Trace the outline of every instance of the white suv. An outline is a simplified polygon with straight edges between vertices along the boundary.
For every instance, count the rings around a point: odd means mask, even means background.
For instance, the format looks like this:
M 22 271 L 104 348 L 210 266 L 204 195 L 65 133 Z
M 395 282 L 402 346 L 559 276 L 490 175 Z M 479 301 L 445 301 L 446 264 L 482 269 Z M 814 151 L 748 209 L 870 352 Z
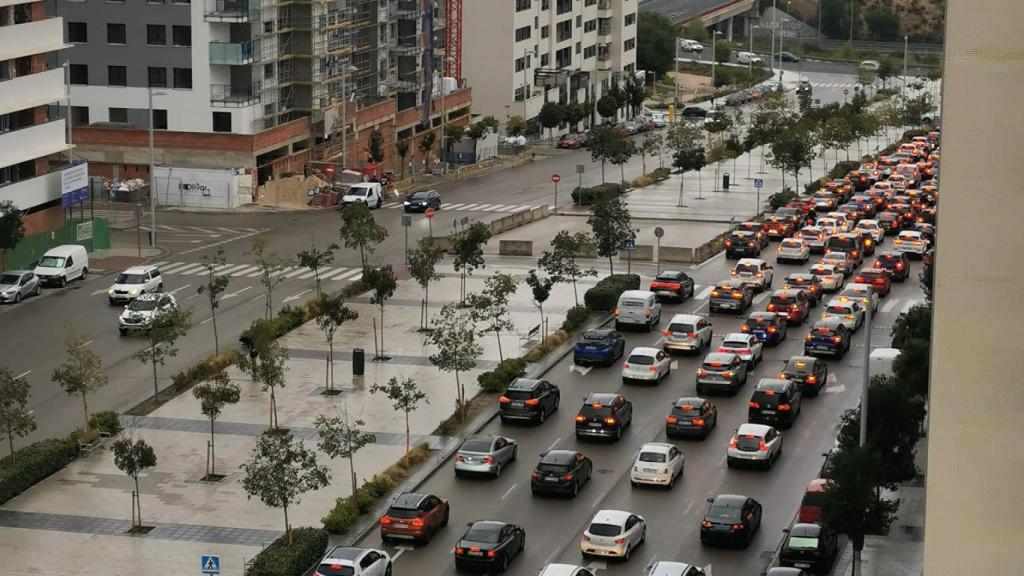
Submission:
M 646 523 L 643 517 L 626 511 L 616 510 L 601 510 L 595 514 L 588 528 L 584 531 L 580 545 L 582 554 L 585 558 L 593 556 L 604 557 L 616 557 L 627 561 L 631 556 L 632 552 L 646 540 Z
M 129 267 L 117 276 L 114 283 L 108 290 L 108 300 L 111 305 L 128 303 L 143 294 L 159 292 L 163 290 L 162 275 L 156 266 L 148 265 Z
M 120 336 L 125 336 L 133 332 L 148 332 L 159 319 L 163 315 L 177 309 L 177 302 L 171 294 L 145 294 L 134 299 L 124 310 L 118 319 Z

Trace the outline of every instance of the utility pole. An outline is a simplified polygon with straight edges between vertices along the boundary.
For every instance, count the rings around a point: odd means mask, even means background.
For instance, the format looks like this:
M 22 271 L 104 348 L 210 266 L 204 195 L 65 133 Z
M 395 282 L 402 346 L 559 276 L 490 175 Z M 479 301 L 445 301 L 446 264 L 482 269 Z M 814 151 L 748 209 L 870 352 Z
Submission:
M 679 93 L 680 89 L 679 80 L 679 52 L 680 40 L 677 36 L 675 39 L 674 61 L 675 71 L 674 80 L 675 88 L 674 105 L 677 110 L 680 104 Z
M 772 18 L 771 27 L 772 31 L 771 36 L 771 41 L 769 65 L 770 70 L 774 65 L 775 43 L 775 37 L 777 26 L 777 19 L 776 0 L 772 0 Z
M 73 160 L 72 120 L 71 113 L 72 108 L 71 103 L 70 80 L 70 64 L 68 60 L 63 62 L 65 82 L 66 110 L 68 157 L 69 165 Z
M 867 308 L 865 312 L 865 322 L 863 328 L 865 335 L 863 366 L 862 375 L 862 386 L 859 445 L 862 447 L 866 444 L 867 430 L 868 408 L 868 401 L 870 378 L 870 371 L 872 316 L 872 311 L 869 297 Z
M 908 76 L 907 75 L 908 51 L 908 35 L 904 35 L 904 52 L 903 75 L 903 98 L 906 99 L 906 92 Z
M 152 87 L 147 88 L 148 100 L 148 136 L 149 158 L 149 176 L 150 208 L 151 212 L 150 225 L 150 246 L 156 248 L 156 228 L 155 221 L 156 193 L 155 176 L 154 172 L 155 168 L 154 137 L 154 116 L 153 99 L 154 93 Z

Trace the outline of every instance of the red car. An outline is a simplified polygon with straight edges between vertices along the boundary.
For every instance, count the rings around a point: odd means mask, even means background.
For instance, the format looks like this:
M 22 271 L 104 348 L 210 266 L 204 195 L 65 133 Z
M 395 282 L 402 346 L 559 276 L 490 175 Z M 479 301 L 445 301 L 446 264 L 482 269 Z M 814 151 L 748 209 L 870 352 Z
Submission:
M 888 269 L 876 268 L 864 268 L 856 276 L 854 280 L 855 283 L 871 285 L 876 294 L 878 294 L 879 298 L 883 298 L 888 295 L 891 289 L 891 274 Z
M 575 150 L 583 147 L 584 143 L 583 137 L 577 134 L 567 134 L 560 138 L 557 145 L 558 148 L 571 149 Z
M 789 215 L 775 214 L 766 218 L 765 223 L 765 230 L 769 239 L 776 240 L 788 237 L 792 235 L 794 231 L 794 223 Z
M 449 504 L 447 500 L 430 494 L 407 492 L 397 496 L 384 516 L 380 519 L 381 539 L 385 542 L 389 539 L 398 539 L 411 540 L 415 542 L 428 542 L 433 534 L 448 524 L 449 516 Z
M 827 485 L 827 480 L 819 478 L 811 481 L 806 490 L 799 509 L 799 517 L 798 522 L 803 523 L 815 523 L 819 521 L 821 516 L 821 507 Z
M 811 306 L 811 299 L 803 289 L 783 289 L 773 292 L 767 306 L 767 311 L 771 312 L 775 312 L 786 318 L 789 325 L 801 325 L 807 317 Z

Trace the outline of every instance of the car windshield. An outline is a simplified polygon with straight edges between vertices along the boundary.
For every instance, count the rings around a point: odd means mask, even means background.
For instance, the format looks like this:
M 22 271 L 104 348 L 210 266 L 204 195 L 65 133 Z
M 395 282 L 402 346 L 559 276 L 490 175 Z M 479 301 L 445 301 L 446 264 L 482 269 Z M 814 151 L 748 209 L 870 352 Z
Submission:
M 737 523 L 741 518 L 741 512 L 740 508 L 719 506 L 712 506 L 708 511 L 706 515 L 707 519 L 714 522 L 725 523 Z
M 532 393 L 527 390 L 507 390 L 504 395 L 511 400 L 528 400 L 532 398 Z
M 628 358 L 627 363 L 641 365 L 652 365 L 655 363 L 655 359 L 653 357 L 644 355 L 632 355 Z
M 734 270 L 738 273 L 755 273 L 758 271 L 758 267 L 753 264 L 737 264 Z
M 387 512 L 387 516 L 394 518 L 401 518 L 406 519 L 411 518 L 415 518 L 419 516 L 419 511 L 414 509 L 391 507 Z
M 827 307 L 827 311 L 831 313 L 842 314 L 846 314 L 850 313 L 849 307 L 838 305 L 832 305 Z
M 352 196 L 364 197 L 369 196 L 370 190 L 366 188 L 360 188 L 350 188 L 348 194 Z
M 694 332 L 695 328 L 692 324 L 680 323 L 671 323 L 668 328 L 668 331 L 674 333 L 687 333 Z
M 409 197 L 412 200 L 425 200 L 429 198 L 428 192 L 425 191 L 413 192 Z
M 813 550 L 818 548 L 818 538 L 810 537 L 803 537 L 793 536 L 789 538 L 788 547 L 791 549 L 809 549 Z
M 39 262 L 39 267 L 52 268 L 63 268 L 64 266 L 65 258 L 61 257 L 49 256 L 44 256 Z
M 588 531 L 593 535 L 600 536 L 615 536 L 621 534 L 621 527 L 615 525 L 600 523 L 592 523 L 590 526 Z
M 16 284 L 20 281 L 20 277 L 17 275 L 7 274 L 3 274 L 5 275 L 0 276 L 0 285 L 12 285 Z
M 747 451 L 755 451 L 759 449 L 762 438 L 749 434 L 738 436 L 737 442 L 737 446 L 740 450 Z
M 120 273 L 114 282 L 117 284 L 127 285 L 132 284 L 143 284 L 146 280 L 146 276 L 143 274 L 130 274 Z
M 638 460 L 642 462 L 663 463 L 667 461 L 667 455 L 663 453 L 653 452 L 642 452 L 639 456 Z
M 596 416 L 603 417 L 610 416 L 612 412 L 610 407 L 606 406 L 596 407 L 590 404 L 582 406 L 580 413 L 583 416 L 587 418 L 592 418 Z
M 548 463 L 540 462 L 537 467 L 537 471 L 554 474 L 564 474 L 570 472 L 570 466 L 563 464 Z
M 700 413 L 700 408 L 701 407 L 687 404 L 680 406 L 674 406 L 672 411 L 672 415 L 679 416 L 685 416 L 687 417 L 701 414 Z
M 461 451 L 490 453 L 491 449 L 492 441 L 489 439 L 467 439 L 460 449 Z
M 324 576 L 353 576 L 355 572 L 353 567 L 339 564 L 323 563 L 317 568 L 317 574 Z
M 802 248 L 803 244 L 800 240 L 787 239 L 781 243 L 782 247 L 799 249 Z
M 795 298 L 787 295 L 777 295 L 772 297 L 770 301 L 771 304 L 787 306 L 795 302 Z
M 645 302 L 641 300 L 627 300 L 629 299 L 621 301 L 621 307 L 643 307 L 645 304 Z
M 732 349 L 740 349 L 748 347 L 748 343 L 743 341 L 726 341 L 722 343 L 722 347 Z
M 790 277 L 786 279 L 786 284 L 798 286 L 808 285 L 812 283 L 811 279 L 807 277 Z
M 810 271 L 812 274 L 821 275 L 830 275 L 833 273 L 831 269 L 824 267 L 820 267 L 816 266 L 811 268 Z
M 137 299 L 128 304 L 128 309 L 134 311 L 151 311 L 157 309 L 157 301 L 150 299 Z
M 807 360 L 795 360 L 791 359 L 787 364 L 785 371 L 786 373 L 801 374 L 812 372 L 812 366 Z
M 604 344 L 608 344 L 608 338 L 600 334 L 594 333 L 584 333 L 580 340 L 581 343 L 592 345 Z
M 500 527 L 492 525 L 473 525 L 466 533 L 462 539 L 466 540 L 485 543 L 496 543 L 499 541 Z

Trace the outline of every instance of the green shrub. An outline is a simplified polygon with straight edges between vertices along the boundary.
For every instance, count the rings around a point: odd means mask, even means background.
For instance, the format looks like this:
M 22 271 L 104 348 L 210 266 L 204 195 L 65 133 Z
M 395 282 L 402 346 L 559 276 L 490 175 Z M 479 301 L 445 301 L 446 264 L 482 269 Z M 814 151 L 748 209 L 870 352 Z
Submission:
M 354 498 L 358 512 L 361 515 L 369 513 L 373 509 L 377 497 L 375 491 L 370 489 L 364 482 L 364 486 L 357 490 Z
M 10 456 L 6 456 L 0 459 L 0 504 L 6 502 L 52 474 L 58 471 L 75 459 L 78 455 L 78 441 L 75 435 L 62 438 L 56 438 L 39 441 L 17 451 L 16 457 L 12 463 Z
M 573 202 L 579 205 L 584 206 L 591 205 L 599 199 L 614 197 L 622 193 L 622 186 L 618 183 L 605 183 L 593 187 L 575 188 L 572 193 Z
M 304 306 L 293 306 L 285 305 L 279 312 L 274 320 L 275 324 L 275 332 L 277 337 L 281 337 L 296 328 L 302 325 L 307 319 L 307 313 Z
M 649 175 L 645 176 L 641 176 L 636 178 L 631 182 L 631 186 L 635 188 L 645 187 L 650 185 L 654 183 L 654 178 Z
M 669 168 L 665 167 L 660 167 L 653 170 L 649 175 L 656 180 L 662 180 L 667 178 L 671 173 Z
M 334 506 L 322 520 L 325 529 L 328 533 L 336 535 L 345 534 L 354 526 L 357 521 L 360 514 L 357 505 L 349 498 L 338 498 Z
M 207 380 L 236 362 L 238 353 L 233 348 L 218 355 L 212 355 L 192 366 L 172 376 L 172 386 L 177 390 L 184 391 L 198 383 Z
M 769 205 L 774 210 L 783 207 L 798 196 L 793 191 L 787 187 L 772 195 L 769 199 Z
M 478 383 L 482 392 L 496 393 L 503 392 L 513 380 L 524 375 L 527 362 L 524 358 L 508 358 L 503 361 L 493 370 L 482 373 L 478 376 Z
M 635 274 L 619 274 L 607 276 L 586 292 L 584 299 L 587 308 L 594 311 L 610 311 L 616 306 L 620 295 L 627 290 L 638 289 L 640 285 L 640 276 Z
M 572 332 L 583 326 L 589 318 L 590 314 L 590 310 L 585 306 L 575 306 L 567 311 L 565 320 L 560 330 L 567 332 Z
M 292 544 L 288 545 L 288 536 L 284 535 L 277 539 L 253 558 L 252 565 L 246 574 L 250 576 L 301 576 L 320 560 L 326 552 L 329 536 L 325 530 L 311 527 L 292 529 Z
M 89 427 L 94 430 L 112 435 L 115 435 L 122 429 L 119 414 L 115 411 L 100 411 L 91 415 L 89 421 Z

